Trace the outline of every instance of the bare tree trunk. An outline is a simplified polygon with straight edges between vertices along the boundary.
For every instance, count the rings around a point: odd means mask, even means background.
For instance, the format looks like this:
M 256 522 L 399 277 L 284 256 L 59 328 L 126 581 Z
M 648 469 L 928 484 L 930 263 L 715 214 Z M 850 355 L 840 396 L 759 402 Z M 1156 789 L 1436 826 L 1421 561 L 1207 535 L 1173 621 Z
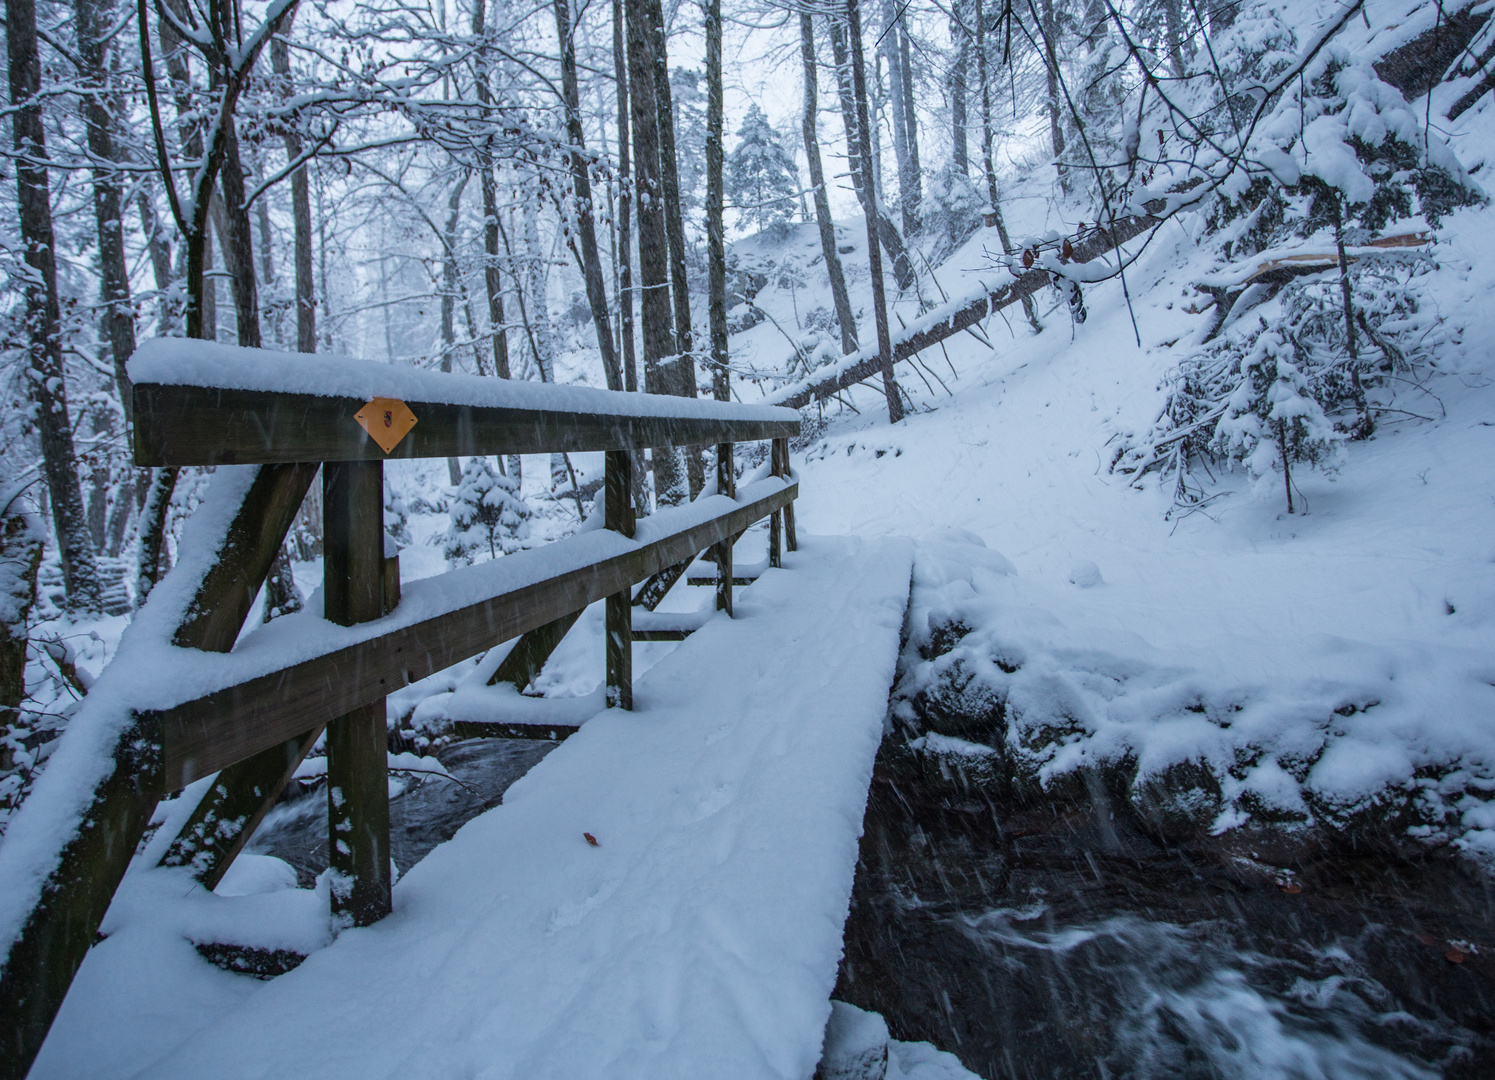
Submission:
M 572 145 L 571 162 L 573 186 L 576 196 L 578 223 L 579 255 L 589 307 L 591 312 L 608 388 L 615 391 L 623 390 L 622 371 L 614 347 L 603 273 L 596 237 L 591 179 L 584 154 L 585 142 L 580 107 L 573 19 L 568 0 L 555 0 L 554 7 L 561 50 L 563 91 L 566 106 L 568 137 Z
M 444 226 L 442 291 L 440 305 L 441 355 L 439 369 L 446 372 L 452 371 L 452 357 L 455 351 L 455 300 L 458 289 L 457 235 L 462 195 L 471 174 L 465 170 L 451 192 L 448 202 L 448 216 Z M 455 487 L 461 483 L 461 462 L 455 457 L 447 458 L 450 484 Z
M 900 43 L 898 3 L 894 0 L 882 0 L 882 19 L 883 27 L 879 49 L 887 65 L 892 111 L 893 147 L 898 176 L 899 190 L 898 207 L 901 213 L 902 229 L 905 236 L 911 236 L 917 228 L 916 208 L 917 203 L 912 193 L 912 173 L 907 126 L 907 112 L 904 106 L 904 74 Z
M 76 36 L 81 78 L 88 91 L 82 98 L 82 110 L 90 155 L 93 159 L 93 194 L 99 249 L 101 297 L 106 308 L 104 319 L 111 350 L 116 384 L 128 423 L 132 414 L 132 402 L 125 365 L 135 348 L 136 339 L 122 224 L 121 174 L 110 165 L 119 161 L 114 144 L 108 87 L 110 35 L 114 12 L 111 0 L 75 0 Z
M 652 393 L 667 392 L 669 374 L 660 369 L 675 353 L 668 271 L 668 239 L 666 233 L 660 159 L 655 71 L 648 6 L 643 0 L 625 2 L 629 84 L 635 172 L 645 390 Z M 656 447 L 653 452 L 656 497 L 662 505 L 677 505 L 687 498 L 678 453 L 671 447 Z
M 1170 70 L 1174 78 L 1182 79 L 1186 73 L 1184 46 L 1184 21 L 1179 0 L 1163 0 L 1164 25 Z
M 316 352 L 316 314 L 310 200 L 307 168 L 304 164 L 291 175 L 294 240 L 297 336 L 297 352 Z M 277 35 L 270 43 L 272 69 L 281 82 L 281 94 L 288 97 L 293 91 L 290 72 L 289 47 L 283 35 Z M 304 151 L 300 133 L 288 124 L 283 137 L 288 162 L 297 160 Z M 288 24 L 283 33 L 290 33 Z
M 636 392 L 639 388 L 635 342 L 635 312 L 632 271 L 632 237 L 631 220 L 633 199 L 630 171 L 630 134 L 628 61 L 622 0 L 613 0 L 613 51 L 618 131 L 618 205 L 617 225 L 618 245 L 617 262 L 619 315 L 619 338 L 623 364 L 624 385 L 626 392 Z M 650 512 L 647 462 L 641 449 L 632 451 L 630 477 L 635 514 L 646 515 Z
M 706 0 L 705 13 L 707 104 L 706 159 L 709 326 L 714 398 L 721 401 L 730 400 L 729 339 L 726 311 L 726 259 L 724 233 L 724 105 L 721 0 Z
M 40 100 L 41 71 L 34 0 L 6 0 L 9 81 L 21 239 L 24 246 L 27 278 L 24 284 L 31 392 L 68 604 L 78 610 L 97 611 L 101 599 L 95 558 L 79 488 L 71 425 L 67 408 L 50 191 L 43 119 Z
M 661 0 L 647 0 L 651 25 L 661 174 L 673 301 L 676 354 L 667 380 L 674 395 L 695 399 L 697 391 L 692 324 L 686 268 L 683 216 L 680 200 L 672 98 L 668 72 L 666 35 Z M 704 486 L 705 473 L 701 447 L 682 447 L 686 465 L 689 496 L 695 498 Z
M 860 133 L 852 86 L 851 61 L 846 40 L 845 12 L 832 12 L 828 18 L 838 91 L 848 152 L 848 166 L 855 193 L 865 213 L 870 208 L 876 216 L 879 238 L 891 261 L 895 279 L 900 289 L 908 289 L 914 282 L 912 264 L 902 237 L 886 210 L 876 199 L 876 185 L 860 151 Z
M 495 376 L 501 378 L 510 378 L 510 364 L 499 262 L 498 210 L 491 143 L 486 140 L 479 154 L 480 186 L 484 212 L 484 277 Z M 492 102 L 486 44 L 486 0 L 475 0 L 472 17 L 472 35 L 485 43 L 478 47 L 474 84 L 477 97 L 487 115 Z
M 987 58 L 983 0 L 976 0 L 976 49 L 978 61 L 978 80 L 981 90 L 982 136 L 983 166 L 986 180 L 991 222 L 997 229 L 1004 253 L 1010 257 L 1014 252 L 1001 211 L 992 151 L 993 136 L 990 95 L 987 72 Z M 1025 315 L 1035 333 L 1043 331 L 1031 295 L 1023 294 L 1022 303 Z
M 879 352 L 882 362 L 883 385 L 891 423 L 898 423 L 905 415 L 900 391 L 893 372 L 893 354 L 883 278 L 881 256 L 876 237 L 877 225 L 875 212 L 871 203 L 864 204 L 867 227 L 867 242 Z M 865 71 L 858 0 L 846 0 L 848 27 L 853 64 L 852 73 L 853 93 L 856 106 L 861 160 L 871 161 L 871 149 L 868 134 L 870 124 L 865 81 Z
M 220 173 L 221 201 L 214 204 L 222 247 L 224 265 L 230 276 L 230 285 L 235 307 L 237 344 L 244 347 L 260 348 L 262 343 L 254 262 L 251 222 L 244 204 L 246 196 L 245 182 L 236 134 L 231 125 L 227 135 L 227 147 Z
M 634 308 L 631 248 L 632 244 L 631 225 L 632 195 L 630 188 L 630 138 L 628 72 L 622 8 L 622 0 L 613 0 L 613 45 L 617 100 L 619 169 L 618 174 L 618 217 L 620 340 L 624 364 L 625 390 L 636 393 L 638 384 L 634 337 Z M 642 482 L 642 468 L 635 468 L 635 482 Z
M 526 273 L 529 302 L 526 308 L 521 295 L 521 314 L 524 320 L 533 358 L 542 382 L 552 382 L 555 351 L 554 335 L 548 307 L 548 278 L 549 262 L 548 253 L 541 241 L 538 225 L 538 208 L 534 199 L 525 202 L 524 222 L 526 251 L 528 255 L 528 264 Z
M 817 123 L 818 109 L 817 76 L 812 17 L 808 12 L 800 12 L 801 51 L 804 73 L 804 100 L 802 131 L 822 251 L 830 281 L 833 301 L 840 328 L 843 353 L 849 354 L 857 350 L 856 327 L 838 251 L 819 149 Z
M 967 101 L 967 70 L 969 59 L 971 36 L 967 22 L 969 15 L 965 0 L 953 0 L 950 27 L 955 47 L 948 79 L 948 88 L 951 107 L 952 133 L 952 161 L 955 171 L 962 176 L 968 175 L 969 167 Z
M 911 44 L 904 13 L 906 6 L 897 17 L 897 35 L 900 65 L 902 72 L 901 86 L 902 90 L 901 100 L 895 95 L 894 108 L 896 112 L 901 102 L 904 116 L 908 170 L 907 194 L 903 194 L 905 178 L 900 174 L 900 186 L 905 217 L 905 236 L 912 235 L 921 226 L 922 176 L 918 147 L 918 125 L 915 107 L 915 81 L 911 58 Z
M 1052 0 L 1040 0 L 1041 31 L 1043 43 L 1046 80 L 1046 104 L 1050 127 L 1052 149 L 1056 168 L 1061 185 L 1067 186 L 1068 180 L 1067 171 L 1062 160 L 1065 149 L 1065 142 L 1061 119 L 1060 89 L 1058 79 L 1058 43 L 1059 31 Z
M 170 243 L 165 237 L 154 202 L 150 184 L 148 180 L 141 183 L 136 196 L 137 208 L 158 294 L 156 332 L 157 336 L 167 336 L 179 321 L 180 313 L 173 304 L 170 291 L 173 278 Z

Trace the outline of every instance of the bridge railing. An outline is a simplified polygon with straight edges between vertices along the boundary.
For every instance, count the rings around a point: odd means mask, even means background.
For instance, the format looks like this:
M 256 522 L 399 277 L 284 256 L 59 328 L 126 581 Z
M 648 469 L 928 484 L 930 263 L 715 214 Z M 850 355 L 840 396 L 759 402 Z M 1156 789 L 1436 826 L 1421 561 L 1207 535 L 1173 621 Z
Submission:
M 0 873 L 13 870 L 36 884 L 28 902 L 0 908 L 0 1076 L 24 1077 L 162 796 L 218 774 L 161 858 L 214 887 L 309 751 L 326 732 L 333 909 L 347 924 L 366 925 L 389 913 L 391 900 L 385 694 L 517 637 L 492 679 L 526 685 L 584 609 L 606 601 L 606 680 L 609 705 L 631 708 L 632 611 L 653 607 L 696 556 L 709 549 L 717 565 L 717 606 L 732 612 L 732 544 L 755 522 L 770 518 L 770 565 L 794 544 L 793 503 L 799 489 L 789 470 L 788 439 L 799 432 L 798 413 L 782 409 L 445 375 L 333 358 L 264 353 L 192 341 L 150 342 L 132 359 L 135 462 L 153 467 L 224 466 L 183 540 L 175 568 L 156 588 L 123 639 L 114 664 L 97 681 L 0 850 Z M 385 459 L 605 451 L 602 528 L 404 586 L 385 550 L 383 463 Z M 237 643 L 257 595 L 319 468 L 323 486 L 323 611 L 279 618 Z M 693 502 L 639 519 L 634 512 L 631 469 L 647 447 L 715 445 L 716 485 Z M 735 442 L 772 440 L 768 466 L 738 492 L 732 460 Z

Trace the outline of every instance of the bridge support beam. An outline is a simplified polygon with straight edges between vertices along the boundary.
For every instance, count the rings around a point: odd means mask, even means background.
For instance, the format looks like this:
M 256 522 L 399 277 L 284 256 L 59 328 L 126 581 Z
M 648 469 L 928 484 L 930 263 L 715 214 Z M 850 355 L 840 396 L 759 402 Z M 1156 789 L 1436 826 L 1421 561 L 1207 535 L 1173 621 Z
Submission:
M 329 863 L 333 873 L 331 894 L 334 915 L 361 927 L 377 922 L 392 911 L 385 700 L 381 697 L 333 720 L 327 727 L 329 823 Z M 329 462 L 324 465 L 324 618 L 349 627 L 384 615 L 383 466 L 381 461 Z
M 715 559 L 717 567 L 716 607 L 732 618 L 733 610 L 733 550 L 736 536 L 725 538 L 715 548 Z M 735 498 L 735 472 L 733 466 L 733 443 L 721 443 L 716 446 L 717 492 Z
M 609 707 L 632 710 L 632 603 L 631 588 L 606 597 L 605 606 L 606 696 Z M 604 510 L 604 526 L 631 538 L 635 531 L 635 516 L 631 499 L 632 477 L 632 461 L 628 451 L 607 451 L 605 459 Z
M 794 506 L 791 502 L 772 515 L 770 522 L 770 541 L 769 566 L 776 568 L 782 567 L 782 552 L 786 546 L 788 551 L 795 551 L 797 547 L 794 513 Z M 791 474 L 788 438 L 777 438 L 772 441 L 770 466 L 772 475 L 788 479 Z

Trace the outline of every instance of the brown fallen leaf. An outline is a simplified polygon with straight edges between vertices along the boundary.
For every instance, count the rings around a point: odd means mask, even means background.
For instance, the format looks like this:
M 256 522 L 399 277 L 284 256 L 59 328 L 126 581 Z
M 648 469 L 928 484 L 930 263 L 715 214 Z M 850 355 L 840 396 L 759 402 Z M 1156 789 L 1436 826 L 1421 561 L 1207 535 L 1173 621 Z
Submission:
M 1462 964 L 1465 959 L 1465 953 L 1457 948 L 1450 948 L 1445 954 L 1445 959 L 1454 964 Z
M 598 841 L 590 832 L 584 832 L 583 836 L 590 846 L 596 847 L 600 845 Z
M 1296 882 L 1290 882 L 1279 884 L 1280 889 L 1287 894 L 1295 895 L 1302 893 L 1302 886 Z

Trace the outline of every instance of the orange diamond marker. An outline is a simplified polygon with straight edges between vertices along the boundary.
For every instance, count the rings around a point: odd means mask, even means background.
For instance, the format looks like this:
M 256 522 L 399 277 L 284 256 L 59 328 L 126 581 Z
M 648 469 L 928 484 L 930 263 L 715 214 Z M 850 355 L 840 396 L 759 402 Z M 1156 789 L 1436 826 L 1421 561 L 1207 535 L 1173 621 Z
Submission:
M 417 423 L 417 418 L 403 401 L 387 398 L 375 398 L 365 404 L 354 417 L 368 434 L 381 448 L 386 455 L 390 453 Z

